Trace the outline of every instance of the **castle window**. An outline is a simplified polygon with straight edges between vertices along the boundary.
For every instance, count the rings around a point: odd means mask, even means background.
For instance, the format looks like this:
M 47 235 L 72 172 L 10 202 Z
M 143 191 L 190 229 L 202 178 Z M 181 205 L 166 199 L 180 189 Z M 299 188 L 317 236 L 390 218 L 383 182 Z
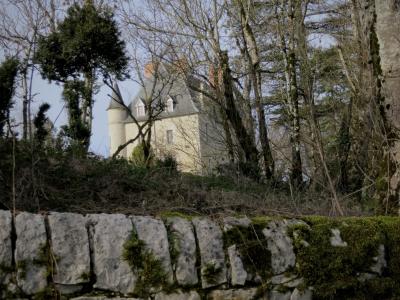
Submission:
M 173 131 L 171 130 L 167 130 L 166 133 L 167 140 L 167 144 L 173 144 Z
M 167 112 L 173 112 L 174 110 L 174 102 L 172 98 L 171 97 L 167 100 L 166 104 L 166 108 Z
M 136 114 L 138 117 L 146 115 L 145 114 L 145 107 L 143 103 L 143 101 L 142 103 L 141 101 L 137 103 L 136 106 Z

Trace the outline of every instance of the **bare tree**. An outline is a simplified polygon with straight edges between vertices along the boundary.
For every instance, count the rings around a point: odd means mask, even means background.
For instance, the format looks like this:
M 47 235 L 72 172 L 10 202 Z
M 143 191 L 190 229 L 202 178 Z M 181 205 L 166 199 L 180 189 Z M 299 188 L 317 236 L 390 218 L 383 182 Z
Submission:
M 153 0 L 147 2 L 147 11 L 152 10 L 154 14 L 146 14 L 142 11 L 138 12 L 125 7 L 125 17 L 127 24 L 150 34 L 157 33 L 157 41 L 169 46 L 175 57 L 186 57 L 193 75 L 207 83 L 207 88 L 192 84 L 191 88 L 209 98 L 222 108 L 222 117 L 226 117 L 235 136 L 232 141 L 236 140 L 239 145 L 247 162 L 258 169 L 258 150 L 255 144 L 253 135 L 247 131 L 240 113 L 237 102 L 245 98 L 236 96 L 239 90 L 235 86 L 235 79 L 231 74 L 231 63 L 223 48 L 225 37 L 221 35 L 222 27 L 222 20 L 226 19 L 226 2 L 217 0 L 207 1 L 197 1 L 175 0 L 170 1 L 158 0 Z M 214 66 L 215 75 L 212 79 L 209 75 L 210 66 Z M 223 82 L 228 79 L 232 82 Z
M 35 68 L 33 60 L 36 49 L 37 40 L 39 35 L 43 34 L 55 29 L 57 18 L 62 11 L 61 1 L 55 0 L 50 0 L 42 1 L 38 0 L 32 1 L 18 1 L 4 0 L 0 10 L 0 22 L 1 26 L 0 33 L 0 43 L 6 54 L 18 57 L 21 62 L 20 69 L 21 78 L 17 95 L 22 98 L 23 139 L 32 138 L 31 106 L 34 96 L 32 93 L 33 87 L 33 78 L 35 75 Z

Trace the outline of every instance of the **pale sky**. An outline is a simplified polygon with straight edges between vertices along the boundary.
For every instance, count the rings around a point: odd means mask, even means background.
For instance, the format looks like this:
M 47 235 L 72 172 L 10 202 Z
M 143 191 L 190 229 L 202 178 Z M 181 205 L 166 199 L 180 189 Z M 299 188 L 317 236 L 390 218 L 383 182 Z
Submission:
M 49 119 L 54 123 L 56 128 L 59 128 L 67 123 L 67 113 L 65 108 L 63 109 L 64 103 L 62 96 L 62 86 L 55 83 L 54 82 L 50 83 L 46 80 L 41 79 L 41 76 L 37 73 L 35 73 L 33 85 L 32 94 L 35 95 L 32 107 L 32 112 L 34 115 L 41 103 L 45 102 L 49 103 L 51 107 L 48 113 Z M 106 110 L 109 104 L 109 98 L 107 95 L 112 93 L 107 86 L 103 86 L 100 90 L 99 93 L 94 96 L 95 101 L 94 108 L 94 115 L 90 151 L 106 157 L 109 155 L 109 139 L 107 123 L 107 112 Z M 125 102 L 129 104 L 138 89 L 138 85 L 130 79 L 119 83 L 120 90 Z M 16 95 L 14 99 L 15 105 L 12 115 L 19 123 L 22 119 L 22 107 L 21 98 Z
M 34 102 L 32 106 L 32 112 L 34 115 L 41 103 L 48 102 L 51 106 L 48 114 L 49 118 L 57 128 L 67 123 L 67 119 L 66 108 L 63 109 L 64 103 L 61 95 L 62 91 L 62 86 L 55 83 L 50 83 L 46 80 L 42 80 L 38 72 L 35 72 L 32 93 L 34 95 Z M 107 94 L 111 93 L 108 87 L 104 86 L 100 90 L 94 97 L 95 102 L 94 107 L 94 115 L 90 151 L 106 157 L 109 155 L 109 139 L 107 123 L 107 108 L 110 100 Z M 130 103 L 133 97 L 138 92 L 138 84 L 131 80 L 118 83 L 125 103 Z M 309 35 L 309 41 L 313 46 L 322 47 L 328 47 L 335 44 L 335 39 L 326 35 Z M 12 113 L 17 122 L 21 122 L 22 118 L 22 106 L 21 97 L 15 96 L 15 106 Z M 4 56 L 2 49 L 0 49 L 0 57 Z M 140 1 L 137 3 L 140 5 Z

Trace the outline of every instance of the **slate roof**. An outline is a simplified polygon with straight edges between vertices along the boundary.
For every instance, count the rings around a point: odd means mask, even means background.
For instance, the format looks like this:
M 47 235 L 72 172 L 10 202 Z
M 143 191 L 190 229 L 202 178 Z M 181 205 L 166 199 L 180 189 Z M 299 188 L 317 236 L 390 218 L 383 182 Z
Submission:
M 112 109 L 124 109 L 123 105 L 122 105 L 114 99 L 120 99 L 123 101 L 119 87 L 117 83 L 114 83 L 114 87 L 113 85 L 114 90 L 111 96 L 110 104 L 109 105 L 107 109 L 107 110 Z
M 165 105 L 168 99 L 172 98 L 174 102 L 174 108 L 173 112 L 168 112 L 164 110 L 157 118 L 160 119 L 181 116 L 199 113 L 200 109 L 199 97 L 199 93 L 190 89 L 188 83 L 199 83 L 199 80 L 191 76 L 185 77 L 187 76 L 180 76 L 163 80 L 160 79 L 156 80 L 152 77 L 145 80 L 144 85 L 134 97 L 129 106 L 133 114 L 138 121 L 145 121 L 148 116 L 137 116 L 136 105 L 139 101 L 146 102 L 146 99 L 153 103 L 153 107 L 161 104 Z M 134 122 L 130 116 L 124 122 Z

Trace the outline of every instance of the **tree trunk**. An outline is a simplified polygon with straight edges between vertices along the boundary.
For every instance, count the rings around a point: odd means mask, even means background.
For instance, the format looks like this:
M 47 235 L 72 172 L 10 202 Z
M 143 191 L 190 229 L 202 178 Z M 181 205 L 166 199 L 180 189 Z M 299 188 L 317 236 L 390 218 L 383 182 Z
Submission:
M 29 95 L 28 84 L 27 73 L 27 69 L 25 69 L 23 73 L 22 83 L 23 91 L 23 107 L 22 111 L 23 117 L 23 139 L 26 140 L 27 140 L 28 136 L 28 104 L 29 98 L 28 93 Z
M 288 30 L 288 40 L 286 40 L 286 35 L 281 25 L 281 21 L 278 15 L 278 30 L 280 45 L 284 60 L 285 66 L 286 96 L 286 107 L 289 118 L 290 134 L 290 140 L 292 148 L 291 169 L 291 182 L 294 187 L 299 187 L 303 184 L 302 174 L 302 170 L 300 135 L 299 97 L 297 81 L 296 66 L 295 39 L 296 28 L 295 9 L 293 2 L 289 0 L 286 8 L 287 10 Z
M 371 28 L 370 36 L 371 36 L 370 50 L 372 55 L 372 61 L 374 68 L 374 73 L 377 78 L 377 92 L 376 103 L 379 108 L 382 119 L 382 127 L 385 138 L 387 162 L 388 192 L 384 200 L 386 207 L 386 211 L 399 213 L 400 201 L 399 195 L 400 187 L 400 143 L 399 139 L 400 121 L 400 49 L 399 44 L 400 12 L 400 4 L 398 0 L 375 0 L 375 13 L 374 18 L 375 24 Z
M 251 174 L 245 174 L 258 178 L 259 176 L 258 155 L 258 151 L 251 136 L 248 133 L 241 119 L 241 117 L 236 107 L 233 92 L 233 85 L 231 73 L 229 66 L 229 60 L 228 55 L 226 51 L 220 51 L 219 55 L 219 59 L 221 66 L 222 75 L 223 79 L 222 81 L 224 97 L 224 104 L 227 117 L 234 130 L 240 146 L 244 153 L 245 158 L 247 163 L 251 169 Z
M 262 90 L 261 86 L 262 84 L 261 80 L 262 80 L 260 65 L 260 60 L 256 40 L 252 29 L 248 21 L 250 17 L 246 13 L 241 0 L 237 0 L 236 4 L 239 8 L 241 20 L 241 26 L 244 38 L 246 52 L 250 61 L 250 74 L 253 85 L 255 98 L 255 104 L 257 115 L 259 134 L 263 157 L 265 175 L 267 179 L 272 179 L 274 172 L 274 165 L 268 137 L 265 112 L 262 103 Z
M 90 139 L 92 131 L 93 109 L 93 88 L 94 82 L 93 71 L 90 71 L 85 73 L 85 83 L 84 94 L 82 98 L 83 103 L 82 104 L 82 121 L 88 130 L 90 134 L 87 136 L 83 142 L 85 150 L 88 151 L 90 144 Z

